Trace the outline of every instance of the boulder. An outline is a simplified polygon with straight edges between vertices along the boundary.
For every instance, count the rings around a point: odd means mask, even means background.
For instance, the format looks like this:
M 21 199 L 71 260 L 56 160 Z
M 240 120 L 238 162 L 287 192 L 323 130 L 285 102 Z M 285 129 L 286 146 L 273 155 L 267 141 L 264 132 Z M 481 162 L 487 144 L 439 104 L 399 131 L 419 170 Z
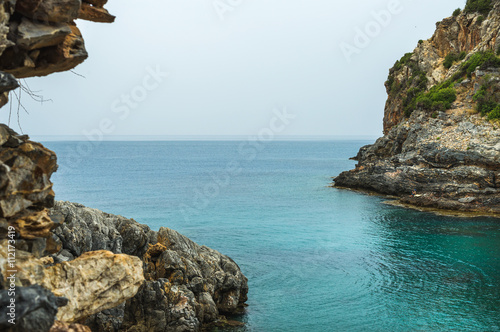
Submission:
M 230 258 L 205 246 L 201 246 L 176 231 L 162 227 L 157 233 L 133 220 L 109 214 L 74 203 L 64 202 L 57 202 L 51 210 L 51 215 L 61 215 L 66 221 L 54 232 L 62 244 L 62 251 L 54 256 L 56 260 L 63 255 L 80 255 L 92 250 L 108 249 L 118 253 L 134 255 L 142 259 L 146 281 L 135 296 L 126 302 L 124 306 L 100 313 L 89 318 L 85 323 L 95 331 L 117 331 L 121 330 L 140 331 L 197 331 L 204 325 L 215 321 L 223 314 L 241 313 L 247 299 L 248 286 L 247 280 L 236 263 Z
M 0 93 L 2 93 L 10 91 L 15 89 L 19 87 L 19 85 L 15 77 L 10 74 L 3 72 L 0 71 Z M 7 131 L 6 130 L 3 126 L 2 129 L 3 131 Z M 5 133 L 1 136 L 5 136 L 6 134 Z M 4 144 L 1 142 L 0 140 L 0 144 Z
M 72 21 L 78 17 L 79 9 L 81 5 L 81 0 L 17 0 L 15 10 L 25 16 L 37 22 L 45 24 L 49 22 L 58 23 L 67 23 Z
M 105 9 L 101 7 L 96 7 L 84 2 L 80 8 L 79 15 L 78 13 L 78 18 L 81 19 L 96 22 L 107 23 L 113 23 L 116 17 L 112 15 Z
M 39 49 L 40 48 L 57 45 L 64 41 L 65 37 L 71 33 L 72 31 L 69 25 L 65 23 L 45 24 L 35 22 L 23 17 L 21 22 L 17 29 L 17 45 L 22 48 L 29 50 Z
M 48 332 L 53 324 L 59 307 L 63 306 L 67 303 L 67 299 L 55 296 L 53 293 L 39 285 L 33 285 L 26 287 L 16 287 L 15 296 L 11 297 L 8 290 L 0 290 L 0 330 L 8 332 L 24 332 L 29 331 Z M 9 322 L 10 317 L 7 315 L 10 309 L 8 307 L 11 303 L 11 298 L 15 298 L 15 323 L 14 325 Z
M 70 324 L 58 321 L 55 321 L 54 325 L 51 328 L 49 332 L 92 332 L 90 328 L 84 325 L 78 324 Z
M 5 125 L 0 123 L 0 220 L 15 227 L 18 235 L 25 239 L 33 239 L 39 237 L 47 237 L 51 235 L 51 230 L 57 225 L 48 216 L 46 208 L 52 206 L 54 199 L 54 194 L 50 180 L 51 174 L 56 171 L 57 167 L 55 154 L 40 144 L 29 141 L 29 137 L 18 134 Z M 0 236 L 5 236 L 2 232 L 0 232 Z
M 7 240 L 0 243 L 0 270 L 4 277 L 12 275 L 9 271 L 16 270 L 15 277 L 16 285 L 25 287 L 33 285 L 39 285 L 57 295 L 68 299 L 68 304 L 57 313 L 57 319 L 63 322 L 72 323 L 102 311 L 116 307 L 135 295 L 144 281 L 142 262 L 138 257 L 121 254 L 114 254 L 108 251 L 95 251 L 85 253 L 73 260 L 53 265 L 53 261 L 47 257 L 38 259 L 30 253 L 17 249 L 15 265 L 11 266 L 8 261 Z M 8 283 L 5 277 L 4 282 Z
M 37 76 L 45 76 L 57 72 L 66 71 L 72 69 L 84 61 L 88 56 L 80 30 L 74 25 L 68 25 L 72 32 L 65 36 L 62 42 L 56 45 L 39 49 L 34 53 L 19 47 L 16 48 L 12 47 L 6 49 L 0 59 L 0 69 L 13 75 L 18 78 L 23 78 Z
M 64 296 L 69 299 L 68 305 L 58 311 L 57 319 L 66 322 L 74 322 L 104 310 L 115 307 L 135 295 L 144 281 L 142 263 L 137 257 L 120 254 L 114 254 L 108 251 L 97 251 L 86 253 L 72 261 L 62 263 L 46 268 L 44 279 L 36 281 L 51 290 L 57 295 Z

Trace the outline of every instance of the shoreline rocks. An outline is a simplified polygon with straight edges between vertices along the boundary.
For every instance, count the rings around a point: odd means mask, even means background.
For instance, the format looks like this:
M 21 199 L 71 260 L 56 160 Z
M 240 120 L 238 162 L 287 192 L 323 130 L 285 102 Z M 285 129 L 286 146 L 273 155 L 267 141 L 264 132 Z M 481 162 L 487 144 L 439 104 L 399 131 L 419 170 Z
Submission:
M 216 251 L 204 246 L 200 246 L 178 232 L 162 227 L 157 233 L 131 219 L 109 214 L 74 203 L 64 202 L 57 202 L 51 211 L 51 215 L 60 214 L 66 221 L 54 232 L 62 244 L 60 252 L 53 255 L 54 261 L 63 261 L 67 256 L 61 257 L 61 253 L 65 251 L 77 256 L 92 250 L 106 249 L 138 257 L 143 261 L 145 281 L 135 296 L 115 310 L 100 313 L 91 317 L 86 321 L 86 325 L 93 327 L 93 331 L 120 331 L 124 330 L 143 331 L 196 331 L 201 329 L 203 325 L 218 320 L 222 314 L 233 314 L 240 313 L 247 298 L 248 287 L 246 278 L 234 261 Z M 75 238 L 84 240 L 79 243 Z
M 55 153 L 17 133 L 4 124 L 0 124 L 0 275 L 0 303 L 8 303 L 12 297 L 7 290 L 11 279 L 17 288 L 15 298 L 19 308 L 16 326 L 5 325 L 4 317 L 0 318 L 0 329 L 7 331 L 67 332 L 74 331 L 86 332 L 91 331 L 199 331 L 207 324 L 223 320 L 222 314 L 240 313 L 247 298 L 248 287 L 246 278 L 234 261 L 218 252 L 195 243 L 177 232 L 164 228 L 155 232 L 133 220 L 111 215 L 73 203 L 54 202 L 55 195 L 50 178 L 57 169 L 57 159 Z M 116 19 L 104 7 L 108 0 L 0 0 L 0 107 L 8 103 L 9 92 L 23 86 L 18 79 L 70 70 L 84 61 L 88 56 L 82 35 L 75 22 L 76 19 L 110 23 Z M 7 243 L 9 239 L 15 243 L 16 254 L 15 273 L 9 270 Z
M 500 215 L 500 122 L 490 122 L 475 110 L 476 100 L 474 96 L 485 82 L 495 87 L 500 81 L 500 71 L 496 68 L 470 68 L 467 79 L 461 66 L 477 53 L 483 51 L 497 51 L 500 47 L 500 1 L 496 0 L 486 20 L 479 20 L 479 13 L 464 13 L 438 22 L 436 32 L 430 40 L 420 42 L 413 52 L 407 54 L 391 68 L 386 85 L 388 95 L 384 115 L 384 135 L 373 144 L 362 147 L 354 159 L 358 161 L 355 169 L 339 174 L 334 180 L 334 186 L 371 191 L 381 194 L 398 197 L 401 203 L 419 207 L 474 212 Z M 456 98 L 447 111 L 444 106 L 428 111 L 415 100 L 418 91 L 425 92 L 448 79 Z M 456 54 L 458 63 L 445 68 L 444 59 L 451 53 Z

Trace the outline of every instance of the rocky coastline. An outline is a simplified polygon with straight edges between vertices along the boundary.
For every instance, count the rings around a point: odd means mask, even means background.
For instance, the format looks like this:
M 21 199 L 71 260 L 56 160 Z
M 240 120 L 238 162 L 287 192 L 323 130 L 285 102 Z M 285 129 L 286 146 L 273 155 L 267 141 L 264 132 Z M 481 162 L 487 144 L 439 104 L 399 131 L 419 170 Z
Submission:
M 20 135 L 6 125 L 0 123 L 0 331 L 70 332 L 111 331 L 200 331 L 210 326 L 223 326 L 228 323 L 224 315 L 240 314 L 244 311 L 248 290 L 247 279 L 232 259 L 212 249 L 199 245 L 173 230 L 163 227 L 156 231 L 131 219 L 113 215 L 75 203 L 57 202 L 50 177 L 58 168 L 56 154 L 39 143 L 31 141 L 27 135 Z M 115 18 L 104 7 L 106 0 L 0 0 L 0 107 L 8 103 L 9 92 L 23 87 L 19 79 L 70 70 L 87 59 L 84 40 L 74 20 L 80 19 L 111 24 Z
M 498 56 L 500 52 L 500 1 L 491 1 L 491 7 L 488 12 L 456 11 L 453 16 L 438 22 L 436 31 L 431 39 L 419 42 L 414 51 L 407 54 L 391 68 L 386 85 L 388 95 L 384 115 L 384 135 L 373 144 L 362 147 L 354 159 L 358 162 L 355 169 L 342 173 L 334 178 L 334 187 L 363 190 L 396 197 L 400 204 L 416 207 L 467 212 L 500 216 L 500 124 L 492 110 L 479 111 L 483 99 L 494 106 L 499 103 L 500 71 Z

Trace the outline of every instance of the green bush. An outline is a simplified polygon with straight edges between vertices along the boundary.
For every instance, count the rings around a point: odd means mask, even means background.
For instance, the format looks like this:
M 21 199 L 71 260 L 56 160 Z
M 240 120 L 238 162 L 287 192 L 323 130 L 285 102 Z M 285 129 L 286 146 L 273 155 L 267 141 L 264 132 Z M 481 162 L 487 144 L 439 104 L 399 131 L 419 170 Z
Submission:
M 477 109 L 481 114 L 483 116 L 488 116 L 490 119 L 490 114 L 496 110 L 500 106 L 499 102 L 500 100 L 500 96 L 495 94 L 496 82 L 486 75 L 483 79 L 481 87 L 476 93 L 473 97 L 473 101 L 477 102 Z M 495 117 L 497 113 L 493 113 L 492 117 Z
M 396 61 L 396 62 L 393 68 L 397 71 L 401 69 L 403 65 L 406 65 L 412 56 L 414 54 L 410 52 L 411 53 L 406 53 L 400 60 Z
M 493 7 L 492 2 L 491 0 L 468 0 L 464 10 L 467 14 L 468 13 L 478 12 L 482 14 L 487 15 Z
M 456 53 L 449 53 L 445 58 L 444 63 L 443 61 L 443 66 L 448 69 L 452 66 L 454 61 L 456 61 Z
M 461 12 L 461 10 L 462 9 L 458 8 L 453 12 L 453 17 L 457 17 Z
M 498 56 L 500 56 L 500 44 L 497 49 L 496 54 Z
M 421 96 L 417 98 L 417 106 L 426 109 L 431 109 L 432 107 L 432 101 L 429 97 L 425 96 Z
M 445 58 L 444 63 L 443 61 L 443 66 L 448 69 L 452 66 L 454 62 L 459 61 L 465 59 L 465 58 L 467 54 L 465 51 L 463 51 L 459 53 L 453 52 L 449 53 Z
M 497 107 L 488 114 L 488 118 L 489 120 L 500 119 L 500 105 L 497 106 Z
M 416 95 L 414 103 L 410 102 L 407 104 L 414 109 L 414 108 L 419 107 L 426 110 L 437 112 L 446 110 L 450 108 L 452 104 L 457 98 L 455 89 L 450 86 L 454 83 L 450 80 L 446 81 L 433 87 L 426 93 L 421 91 Z M 405 114 L 408 113 L 405 109 Z
M 480 26 L 483 22 L 484 20 L 485 19 L 483 15 L 480 15 L 477 20 L 477 22 Z
M 445 109 L 449 109 L 454 101 L 456 100 L 457 96 L 456 97 L 456 92 L 454 88 L 446 88 L 433 92 L 432 90 L 429 92 L 430 96 L 430 98 L 433 102 L 433 108 L 435 103 L 442 103 Z
M 426 74 L 418 66 L 416 62 L 411 60 L 412 53 L 405 54 L 401 59 L 397 61 L 392 69 L 386 82 L 389 92 L 392 97 L 399 95 L 402 100 L 403 111 L 406 116 L 410 116 L 415 109 L 420 108 L 433 112 L 445 111 L 450 108 L 453 102 L 456 101 L 457 95 L 454 84 L 463 80 L 464 74 L 470 77 L 477 67 L 483 70 L 490 67 L 500 67 L 500 58 L 492 51 L 474 53 L 468 60 L 461 64 L 457 73 L 450 79 L 438 85 L 434 86 L 426 93 L 428 81 Z M 495 97 L 488 97 L 487 87 L 480 89 L 474 97 L 474 101 L 476 101 L 478 110 L 484 115 L 489 115 L 499 105 L 500 99 Z M 451 67 L 455 61 L 464 60 L 468 54 L 465 52 L 458 53 L 454 52 L 447 55 L 443 64 L 447 68 Z M 411 69 L 412 76 L 405 81 L 400 82 L 396 82 L 394 77 L 395 71 L 401 69 L 404 65 Z
M 499 104 L 491 100 L 486 99 L 484 100 L 480 100 L 477 105 L 477 109 L 480 113 L 483 116 L 487 115 L 492 111 L 499 106 Z
M 486 85 L 483 85 L 476 93 L 473 97 L 473 101 L 477 102 L 484 99 L 486 96 L 487 89 Z
M 470 78 L 472 74 L 476 69 L 478 67 L 483 70 L 487 68 L 492 67 L 496 68 L 500 67 L 500 58 L 497 57 L 493 51 L 481 51 L 483 52 L 478 52 L 471 56 L 468 61 L 462 64 L 459 71 L 453 76 L 452 80 L 455 81 L 461 77 L 466 74 Z
M 422 44 L 423 42 L 423 40 L 420 40 L 419 39 L 418 44 Z

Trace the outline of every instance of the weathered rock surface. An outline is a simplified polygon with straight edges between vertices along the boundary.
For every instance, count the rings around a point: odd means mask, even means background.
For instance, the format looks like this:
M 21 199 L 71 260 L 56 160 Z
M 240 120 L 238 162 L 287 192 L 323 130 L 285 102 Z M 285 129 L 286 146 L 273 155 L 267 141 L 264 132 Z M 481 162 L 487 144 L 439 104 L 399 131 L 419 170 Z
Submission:
M 134 296 L 144 281 L 142 262 L 137 257 L 112 253 L 108 251 L 96 251 L 86 253 L 72 261 L 60 263 L 45 269 L 43 279 L 35 282 L 51 290 L 54 294 L 68 298 L 70 303 L 59 310 L 56 319 L 66 322 L 74 322 L 87 317 L 103 310 L 110 309 Z
M 116 17 L 112 15 L 105 9 L 101 7 L 97 7 L 87 3 L 82 3 L 78 16 L 78 18 L 95 22 L 110 23 L 114 22 Z
M 0 299 L 3 310 L 10 299 L 6 297 L 8 256 L 6 241 L 7 235 L 15 237 L 16 255 L 16 324 L 13 328 L 0 318 L 0 329 L 15 331 L 59 332 L 66 331 L 89 332 L 90 328 L 73 322 L 86 321 L 93 331 L 198 331 L 206 323 L 212 323 L 222 318 L 221 314 L 239 312 L 246 301 L 247 281 L 236 264 L 229 258 L 208 248 L 199 246 L 176 232 L 166 229 L 154 232 L 132 220 L 107 214 L 75 204 L 61 203 L 49 211 L 54 206 L 54 194 L 50 180 L 51 174 L 57 170 L 55 153 L 0 124 Z M 115 18 L 104 7 L 106 0 L 0 0 L 0 108 L 8 102 L 9 92 L 19 87 L 18 79 L 70 70 L 87 59 L 83 38 L 74 21 L 78 18 L 98 22 L 113 22 Z M 14 226 L 15 235 L 9 234 Z
M 88 56 L 81 33 L 74 22 L 76 18 L 98 22 L 111 23 L 116 18 L 103 8 L 106 1 L 102 0 L 63 0 L 1 0 L 0 5 L 0 74 L 4 72 L 12 75 L 16 78 L 22 78 L 48 75 L 52 73 L 70 70 L 84 61 Z M 0 107 L 7 103 L 8 96 L 7 92 L 18 87 L 10 85 L 8 90 L 3 90 L 3 85 L 0 81 Z
M 412 112 L 410 117 L 405 116 L 404 107 L 408 106 L 409 97 L 425 83 L 424 90 L 453 77 L 461 70 L 460 65 L 471 58 L 477 51 L 496 50 L 500 47 L 500 0 L 495 0 L 493 8 L 484 22 L 479 19 L 480 13 L 465 13 L 438 22 L 436 32 L 430 40 L 421 42 L 413 52 L 408 54 L 391 69 L 386 86 L 389 95 L 384 114 L 384 136 L 371 145 L 361 148 L 356 158 L 358 162 L 355 169 L 341 174 L 334 179 L 336 186 L 367 190 L 399 197 L 401 202 L 424 207 L 487 213 L 500 213 L 500 130 L 498 124 L 491 123 L 474 111 L 474 95 L 486 76 L 494 89 L 499 89 L 500 71 L 496 68 L 475 71 L 467 78 L 455 83 L 457 98 L 450 110 L 430 112 L 418 107 Z M 443 65 L 444 57 L 450 53 L 465 52 L 463 58 L 447 70 Z M 412 195 L 413 189 L 418 194 Z
M 45 208 L 53 206 L 54 196 L 50 176 L 57 169 L 56 158 L 55 154 L 38 143 L 29 141 L 28 136 L 20 136 L 5 125 L 0 123 L 0 226 L 8 223 L 14 226 L 20 236 L 28 240 L 40 237 L 49 237 L 51 230 L 57 225 L 47 216 L 48 210 Z
M 59 307 L 65 305 L 67 301 L 65 298 L 58 298 L 52 292 L 37 285 L 25 287 L 16 287 L 15 293 L 15 297 L 11 297 L 8 290 L 0 290 L 0 330 L 12 332 L 41 331 L 49 331 L 53 323 Z M 15 298 L 15 324 L 11 324 L 8 320 L 12 318 L 8 314 L 10 310 L 11 298 Z
M 57 320 L 71 323 L 104 310 L 110 309 L 124 302 L 135 295 L 144 281 L 143 264 L 138 257 L 121 254 L 114 254 L 108 251 L 96 251 L 88 252 L 71 261 L 49 266 L 54 261 L 46 257 L 38 260 L 30 253 L 20 250 L 16 250 L 15 275 L 16 284 L 20 286 L 40 285 L 54 294 L 68 299 L 66 305 L 57 312 Z M 0 270 L 5 277 L 11 275 L 7 263 L 7 245 L 5 240 L 1 243 L 0 254 Z
M 78 17 L 78 12 L 81 5 L 81 0 L 17 0 L 15 10 L 19 13 L 35 21 L 47 23 L 48 22 L 58 23 L 63 22 L 67 23 L 72 21 Z
M 90 328 L 84 325 L 78 324 L 70 324 L 58 321 L 56 321 L 51 327 L 49 332 L 92 332 Z
M 500 131 L 477 116 L 443 115 L 444 120 L 429 118 L 425 112 L 414 111 L 409 120 L 395 127 L 385 136 L 377 140 L 375 144 L 363 147 L 356 158 L 359 162 L 355 170 L 342 173 L 335 179 L 335 186 L 369 190 L 384 194 L 400 196 L 403 202 L 426 207 L 479 212 L 500 213 Z M 411 195 L 414 189 L 418 193 L 415 197 Z
M 71 33 L 72 31 L 68 24 L 61 23 L 48 25 L 35 22 L 23 17 L 17 29 L 17 45 L 22 48 L 29 50 L 32 50 L 50 46 L 54 46 L 64 41 L 65 37 Z
M 146 281 L 141 287 L 136 296 L 126 302 L 125 306 L 114 311 L 99 313 L 85 323 L 97 331 L 118 331 L 122 330 L 141 331 L 195 331 L 200 329 L 203 324 L 212 322 L 224 314 L 240 313 L 247 298 L 248 287 L 246 279 L 235 262 L 229 258 L 212 249 L 198 245 L 184 236 L 167 228 L 162 228 L 157 232 L 151 230 L 146 226 L 126 218 L 109 214 L 77 204 L 66 202 L 57 202 L 50 213 L 63 215 L 65 222 L 54 232 L 64 246 L 61 252 L 54 255 L 55 261 L 62 261 L 73 256 L 77 256 L 88 251 L 105 249 L 140 257 L 143 261 Z M 116 317 L 121 315 L 120 322 Z
M 454 75 L 459 69 L 458 64 L 448 70 L 443 67 L 444 58 L 451 52 L 474 52 L 482 50 L 497 50 L 500 45 L 500 2 L 495 0 L 494 8 L 484 21 L 479 20 L 481 13 L 463 13 L 455 17 L 450 17 L 438 22 L 436 30 L 431 39 L 422 42 L 415 49 L 411 58 L 426 75 L 428 80 L 427 84 L 428 88 Z M 415 86 L 410 85 L 408 89 L 404 89 L 394 96 L 390 96 L 387 100 L 384 115 L 384 134 L 388 134 L 389 130 L 404 119 L 404 100 L 410 89 Z M 393 67 L 390 74 L 396 82 L 402 84 L 412 78 L 413 70 L 407 64 L 398 69 Z M 391 86 L 386 83 L 386 88 L 389 95 Z
M 5 72 L 0 72 L 0 93 L 2 93 L 10 91 L 17 88 L 19 85 L 16 79 L 10 74 L 4 73 Z

